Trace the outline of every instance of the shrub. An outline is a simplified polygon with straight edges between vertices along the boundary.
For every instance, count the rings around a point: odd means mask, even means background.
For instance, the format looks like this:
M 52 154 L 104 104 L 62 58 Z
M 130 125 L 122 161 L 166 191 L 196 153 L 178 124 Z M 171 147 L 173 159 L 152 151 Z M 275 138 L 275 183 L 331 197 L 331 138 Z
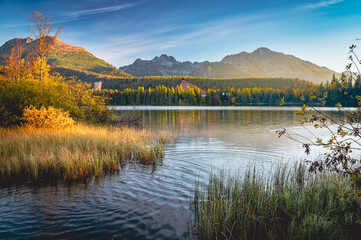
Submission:
M 39 81 L 31 78 L 25 78 L 18 82 L 12 82 L 7 79 L 1 79 L 0 75 L 0 126 L 7 127 L 22 124 L 24 120 L 22 118 L 25 109 L 31 106 L 40 109 L 42 106 L 47 107 L 51 106 L 55 108 L 64 110 L 69 112 L 70 116 L 75 120 L 79 120 L 104 121 L 108 119 L 110 111 L 105 108 L 105 101 L 104 97 L 94 95 L 94 93 L 89 84 L 83 83 L 72 78 L 65 81 L 61 76 L 54 76 L 40 84 Z
M 74 124 L 74 120 L 69 116 L 69 112 L 54 108 L 50 106 L 48 108 L 42 107 L 39 110 L 32 106 L 24 110 L 23 119 L 26 123 L 26 126 L 32 128 L 40 128 L 59 129 L 69 127 Z

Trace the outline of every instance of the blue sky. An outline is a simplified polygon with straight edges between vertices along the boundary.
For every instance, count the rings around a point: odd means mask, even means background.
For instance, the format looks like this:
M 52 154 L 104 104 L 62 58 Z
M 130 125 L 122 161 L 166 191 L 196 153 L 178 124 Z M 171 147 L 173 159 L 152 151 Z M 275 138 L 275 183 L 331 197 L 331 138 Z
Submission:
M 361 56 L 361 41 L 355 41 L 361 38 L 361 0 L 222 0 L 193 1 L 187 0 L 48 0 L 0 0 L 0 45 L 13 38 L 30 36 L 29 27 L 31 26 L 27 19 L 33 11 L 47 12 L 48 16 L 55 20 L 55 24 L 60 24 L 64 26 L 61 37 L 64 42 L 83 47 L 98 57 L 107 61 L 117 67 L 133 63 L 136 58 L 150 59 L 163 53 L 174 56 L 178 61 L 220 61 L 224 56 L 245 51 L 251 52 L 260 47 L 267 47 L 273 50 L 293 55 L 339 72 L 343 71 L 347 61 L 348 45 L 353 44 L 360 45 L 356 50 Z

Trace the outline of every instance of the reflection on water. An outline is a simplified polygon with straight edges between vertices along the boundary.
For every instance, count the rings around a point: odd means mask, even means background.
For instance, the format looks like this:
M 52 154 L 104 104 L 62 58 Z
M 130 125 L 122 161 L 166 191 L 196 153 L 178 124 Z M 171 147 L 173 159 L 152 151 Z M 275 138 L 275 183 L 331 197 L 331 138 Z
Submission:
M 210 164 L 217 168 L 222 168 L 237 169 L 245 167 L 250 163 L 258 165 L 277 160 L 298 160 L 306 158 L 301 144 L 291 141 L 285 137 L 279 138 L 275 131 L 281 128 L 286 128 L 292 133 L 296 133 L 310 137 L 309 132 L 298 124 L 300 117 L 293 109 L 291 111 L 267 110 L 255 108 L 251 108 L 246 110 L 188 110 L 184 111 L 172 110 L 150 110 L 136 111 L 136 113 L 143 115 L 145 125 L 154 130 L 159 129 L 173 131 L 178 136 L 176 145 L 166 149 L 171 153 L 175 152 L 190 160 L 195 158 L 205 164 Z M 317 157 L 321 151 L 315 149 L 312 153 L 312 157 Z M 338 114 L 334 112 L 329 112 L 334 116 Z M 322 136 L 324 132 L 318 130 Z
M 62 239 L 71 238 L 104 239 L 185 239 L 189 236 L 188 229 L 191 218 L 189 210 L 189 200 L 193 190 L 194 183 L 199 175 L 199 181 L 206 182 L 210 170 L 225 169 L 242 172 L 249 164 L 267 169 L 277 161 L 292 161 L 306 158 L 301 145 L 286 138 L 278 138 L 274 131 L 284 127 L 295 133 L 308 134 L 305 130 L 298 126 L 298 118 L 295 109 L 285 110 L 254 108 L 245 109 L 209 110 L 137 110 L 136 114 L 143 115 L 145 127 L 155 131 L 159 129 L 172 132 L 176 135 L 175 142 L 166 145 L 164 159 L 154 167 L 129 164 L 118 174 L 107 176 L 97 181 L 93 179 L 86 184 L 80 184 L 72 186 L 56 185 L 46 185 L 34 186 L 27 184 L 0 189 L 0 238 L 22 239 L 27 238 L 43 238 Z M 320 152 L 317 150 L 312 152 L 316 157 Z

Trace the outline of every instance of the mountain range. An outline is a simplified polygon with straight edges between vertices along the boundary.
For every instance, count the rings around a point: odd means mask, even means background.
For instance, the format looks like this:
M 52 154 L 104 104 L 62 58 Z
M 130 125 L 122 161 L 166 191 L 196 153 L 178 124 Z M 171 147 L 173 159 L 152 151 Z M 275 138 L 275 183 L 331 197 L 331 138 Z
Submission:
M 331 79 L 333 75 L 339 75 L 338 73 L 325 67 L 321 67 L 308 61 L 303 60 L 293 56 L 273 51 L 267 48 L 262 47 L 257 49 L 251 53 L 246 52 L 242 52 L 224 57 L 220 62 L 194 62 L 192 63 L 188 61 L 184 62 L 177 61 L 174 57 L 164 54 L 151 60 L 142 60 L 138 58 L 133 64 L 118 68 L 134 76 L 144 76 L 161 75 L 165 76 L 176 75 L 184 75 L 201 77 L 222 78 L 266 78 L 271 77 L 294 78 L 298 78 L 317 83 L 325 82 Z
M 150 60 L 136 59 L 134 63 L 127 66 L 123 66 L 118 69 L 105 61 L 96 57 L 81 47 L 70 45 L 61 41 L 59 38 L 55 38 L 51 53 L 47 56 L 48 64 L 52 66 L 54 72 L 58 72 L 66 76 L 76 75 L 80 79 L 90 82 L 96 81 L 107 78 L 121 77 L 164 76 L 187 76 L 219 78 L 298 78 L 317 83 L 325 82 L 331 79 L 333 75 L 339 76 L 338 73 L 329 69 L 298 58 L 293 56 L 273 51 L 267 48 L 259 48 L 250 53 L 246 52 L 225 56 L 220 62 L 211 62 L 207 61 L 201 62 L 179 62 L 174 57 L 163 54 Z M 31 56 L 33 50 L 39 42 L 30 38 L 16 38 L 8 41 L 0 47 L 0 64 L 4 57 L 9 57 L 11 50 L 19 41 L 23 50 L 23 57 Z

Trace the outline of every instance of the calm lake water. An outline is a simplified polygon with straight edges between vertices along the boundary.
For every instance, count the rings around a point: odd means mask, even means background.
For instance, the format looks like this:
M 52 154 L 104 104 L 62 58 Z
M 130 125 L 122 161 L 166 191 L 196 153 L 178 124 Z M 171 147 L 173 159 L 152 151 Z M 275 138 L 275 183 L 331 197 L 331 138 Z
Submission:
M 22 239 L 26 238 L 77 239 L 186 239 L 191 236 L 189 226 L 192 217 L 188 207 L 197 178 L 201 183 L 207 183 L 209 171 L 218 171 L 222 169 L 241 174 L 248 166 L 256 166 L 267 171 L 280 161 L 293 162 L 307 157 L 300 143 L 294 142 L 284 137 L 278 138 L 275 130 L 286 127 L 290 132 L 307 135 L 307 130 L 298 125 L 297 108 L 277 107 L 203 108 L 187 107 L 179 108 L 145 107 L 136 110 L 132 107 L 122 107 L 123 111 L 131 111 L 144 117 L 144 127 L 153 130 L 162 130 L 173 133 L 175 140 L 166 146 L 163 160 L 154 166 L 144 166 L 136 164 L 129 164 L 118 174 L 72 186 L 43 184 L 34 186 L 30 183 L 0 189 L 0 238 Z M 320 155 L 321 149 L 313 149 L 311 158 Z

